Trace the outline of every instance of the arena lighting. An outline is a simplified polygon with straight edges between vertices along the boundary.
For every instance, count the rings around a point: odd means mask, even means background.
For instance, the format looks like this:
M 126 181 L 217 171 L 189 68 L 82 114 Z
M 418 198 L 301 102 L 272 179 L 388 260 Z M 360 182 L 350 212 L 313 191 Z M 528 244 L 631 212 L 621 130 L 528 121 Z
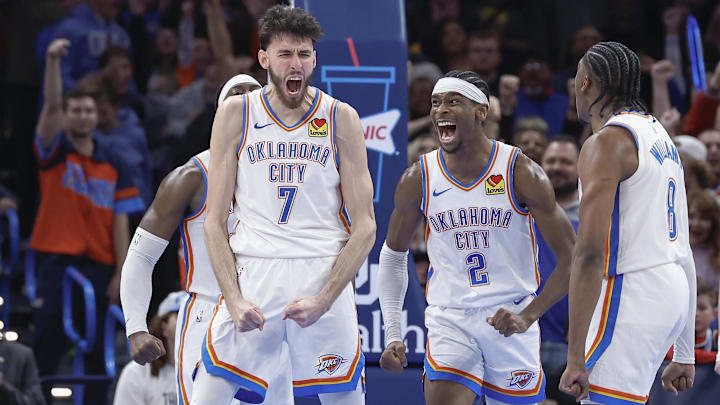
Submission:
M 0 305 L 1 307 L 4 303 L 4 300 L 2 296 L 0 296 Z
M 67 387 L 53 387 L 51 390 L 51 396 L 54 398 L 68 398 L 72 396 L 72 389 Z
M 13 331 L 7 331 L 9 332 L 5 332 L 4 337 L 5 340 L 11 342 L 17 341 L 19 337 L 18 333 Z
M 0 330 L 4 329 L 4 322 L 0 321 Z

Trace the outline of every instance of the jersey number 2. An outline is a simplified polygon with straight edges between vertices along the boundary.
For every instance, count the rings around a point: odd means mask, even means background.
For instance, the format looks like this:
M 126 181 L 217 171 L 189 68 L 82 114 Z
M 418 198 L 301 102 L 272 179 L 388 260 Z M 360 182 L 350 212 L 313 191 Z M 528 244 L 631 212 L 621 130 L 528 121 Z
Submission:
M 278 222 L 280 224 L 287 224 L 294 202 L 295 197 L 297 192 L 297 186 L 278 186 L 278 199 L 285 199 L 282 209 Z
M 668 223 L 669 231 L 669 240 L 674 241 L 677 237 L 677 219 L 675 211 L 675 205 L 676 183 L 674 179 L 670 178 L 668 183 L 667 206 Z
M 479 253 L 474 253 L 466 256 L 466 264 L 472 267 L 468 268 L 470 284 L 472 287 L 479 286 L 489 285 L 489 279 L 487 271 L 485 271 L 486 267 L 485 259 L 483 254 Z

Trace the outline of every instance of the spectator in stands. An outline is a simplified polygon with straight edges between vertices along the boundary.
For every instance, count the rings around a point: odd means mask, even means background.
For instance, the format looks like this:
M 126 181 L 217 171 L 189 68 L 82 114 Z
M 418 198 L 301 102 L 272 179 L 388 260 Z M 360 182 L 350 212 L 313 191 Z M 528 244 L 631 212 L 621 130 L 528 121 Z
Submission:
M 97 140 L 105 143 L 118 154 L 122 156 L 131 171 L 132 181 L 138 188 L 144 205 L 150 205 L 154 195 L 153 182 L 153 166 L 144 130 L 133 111 L 121 106 L 122 100 L 121 95 L 116 92 L 118 77 L 102 74 L 91 74 L 77 83 L 92 95 L 96 104 L 98 120 L 96 130 Z
M 177 315 L 186 294 L 183 290 L 169 294 L 161 303 L 156 314 L 150 321 L 148 330 L 150 334 L 161 340 L 165 354 L 149 363 L 141 364 L 131 361 L 124 367 L 116 386 L 113 405 L 150 405 L 175 403 L 177 395 L 174 366 L 175 366 L 175 335 L 177 320 Z
M 715 198 L 708 192 L 697 190 L 688 195 L 688 215 L 690 235 L 690 242 L 695 263 L 697 277 L 703 281 L 713 286 L 717 286 L 720 281 L 720 208 Z
M 178 88 L 178 80 L 176 74 L 176 70 L 178 62 L 178 42 L 176 30 L 166 27 L 162 27 L 158 32 L 154 41 L 154 50 L 152 53 L 152 66 L 150 76 L 148 80 L 148 95 L 157 93 L 169 96 L 173 94 Z
M 77 6 L 69 17 L 61 21 L 55 33 L 54 38 L 64 38 L 69 40 L 71 44 L 68 57 L 64 58 L 62 65 L 62 75 L 64 90 L 72 89 L 77 81 L 89 73 L 98 69 L 100 56 L 110 44 L 130 49 L 130 40 L 128 34 L 115 21 L 118 11 L 118 0 L 87 0 L 86 2 Z
M 548 134 L 548 125 L 541 117 L 531 117 L 519 119 L 516 126 L 516 131 L 512 143 L 520 148 L 523 153 L 534 161 L 540 164 L 542 159 L 543 154 L 548 143 L 547 132 Z
M 708 129 L 701 132 L 698 138 L 705 146 L 707 150 L 707 163 L 715 176 L 716 182 L 720 177 L 720 129 Z M 717 182 L 712 186 L 717 188 Z
M 568 104 L 568 95 L 555 92 L 552 87 L 553 73 L 546 61 L 536 57 L 529 57 L 523 65 L 519 74 L 520 82 L 520 89 L 517 95 L 517 106 L 515 112 L 515 120 L 530 116 L 539 116 L 548 124 L 547 134 L 551 136 L 562 133 Z
M 440 36 L 444 71 L 459 70 L 463 71 L 471 69 L 468 57 L 467 47 L 468 46 L 466 29 L 456 20 L 447 20 L 440 24 L 441 30 Z
M 109 302 L 118 302 L 122 259 L 126 254 L 129 241 L 128 214 L 142 211 L 144 207 L 137 188 L 131 181 L 127 163 L 93 135 L 97 120 L 97 107 L 91 95 L 80 87 L 69 90 L 63 102 L 60 58 L 68 53 L 69 40 L 57 39 L 48 47 L 44 83 L 45 100 L 36 129 L 35 146 L 39 168 L 41 200 L 32 235 L 30 247 L 37 252 L 38 276 L 37 294 L 42 302 L 35 314 L 35 351 L 40 360 L 40 375 L 54 374 L 68 344 L 59 331 L 63 330 L 58 310 L 61 305 L 61 280 L 68 265 L 75 266 L 93 285 L 95 290 L 97 321 L 100 326 Z M 102 345 L 97 345 L 86 359 L 86 372 L 90 374 L 104 374 Z M 87 403 L 105 403 L 105 387 L 88 386 L 85 392 Z
M 706 129 L 714 128 L 715 120 L 720 102 L 720 63 L 718 63 L 715 68 L 713 73 L 707 81 L 707 88 L 703 91 L 698 93 L 695 97 L 684 122 L 682 133 L 696 136 Z
M 18 210 L 18 200 L 16 196 L 9 190 L 0 184 L 0 214 L 4 213 L 5 210 L 9 209 Z
M 4 405 L 45 405 L 45 400 L 42 391 L 34 356 L 32 350 L 28 347 L 19 343 L 5 341 L 0 333 L 0 403 Z
M 708 166 L 705 161 L 693 157 L 685 152 L 681 152 L 680 155 L 684 170 L 684 177 L 687 196 L 694 191 L 701 191 L 709 193 L 712 193 L 712 188 L 715 183 L 715 177 Z M 687 203 L 691 203 L 689 199 Z
M 408 140 L 411 141 L 417 137 L 429 132 L 434 131 L 430 117 L 431 99 L 432 90 L 435 84 L 442 76 L 440 69 L 434 64 L 430 62 L 421 62 L 413 65 L 409 74 L 408 81 L 409 85 L 408 92 L 408 105 L 409 111 L 408 134 Z
M 134 69 L 131 54 L 124 48 L 111 46 L 99 58 L 100 75 L 110 83 L 108 90 L 117 104 L 118 110 L 118 118 L 121 124 L 132 123 L 136 124 L 145 119 L 143 100 L 141 96 L 133 84 L 133 79 Z
M 565 297 L 549 309 L 539 320 L 542 341 L 541 348 L 541 358 L 544 371 L 547 375 L 546 394 L 549 399 L 553 399 L 562 405 L 570 405 L 575 403 L 572 397 L 560 392 L 557 388 L 566 364 L 568 346 L 566 337 L 569 323 L 568 314 L 568 299 Z M 578 182 L 577 162 L 579 155 L 579 151 L 574 139 L 566 135 L 560 135 L 551 140 L 544 152 L 542 159 L 542 167 L 547 174 L 554 188 L 556 200 L 565 211 L 573 226 L 577 231 L 579 211 Z M 538 292 L 540 292 L 557 265 L 557 259 L 543 238 L 542 234 L 538 231 L 537 239 L 538 243 L 538 259 L 541 282 Z
M 497 31 L 490 31 L 476 32 L 470 35 L 468 45 L 468 59 L 472 70 L 479 75 L 488 85 L 490 90 L 490 94 L 497 96 L 499 87 L 499 82 L 500 78 L 499 67 L 502 61 L 501 46 L 501 37 Z
M 717 325 L 713 330 L 712 325 L 716 319 L 718 314 L 717 303 L 718 305 L 718 291 L 710 285 L 698 278 L 697 285 L 697 296 L 695 321 L 695 364 L 711 364 L 715 363 L 718 352 L 718 334 Z M 670 350 L 666 356 L 666 360 L 672 360 L 673 350 L 671 346 Z
M 565 69 L 561 70 L 554 75 L 553 82 L 554 90 L 559 93 L 568 94 L 569 88 L 567 84 L 569 79 L 574 79 L 577 69 L 578 62 L 590 47 L 603 40 L 602 35 L 596 27 L 592 25 L 583 25 L 574 32 L 568 52 Z

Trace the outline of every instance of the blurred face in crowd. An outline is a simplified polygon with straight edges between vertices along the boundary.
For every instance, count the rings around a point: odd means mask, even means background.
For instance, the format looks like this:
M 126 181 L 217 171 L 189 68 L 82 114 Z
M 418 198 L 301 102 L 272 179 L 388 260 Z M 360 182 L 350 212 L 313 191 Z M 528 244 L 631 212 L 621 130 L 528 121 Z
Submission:
M 449 21 L 443 26 L 442 41 L 443 50 L 445 54 L 460 54 L 466 52 L 467 42 L 467 35 L 464 28 L 456 21 Z
M 556 195 L 564 195 L 576 191 L 578 182 L 577 164 L 578 156 L 578 149 L 575 144 L 568 142 L 551 142 L 548 146 L 543 155 L 542 162 L 542 167 L 548 176 L 554 188 Z
M 110 59 L 106 67 L 112 75 L 113 79 L 113 83 L 118 94 L 125 94 L 129 89 L 132 81 L 133 73 L 133 68 L 131 62 L 127 57 L 120 55 L 116 55 Z
M 177 313 L 171 313 L 167 318 L 167 320 L 163 321 L 162 326 L 162 332 L 167 342 L 175 342 L 175 331 L 177 324 Z
M 516 134 L 516 146 L 518 146 L 524 154 L 537 163 L 541 163 L 543 154 L 547 146 L 547 138 L 541 132 L 533 130 L 525 130 Z
M 530 97 L 540 97 L 544 96 L 547 89 L 551 87 L 552 81 L 552 72 L 548 64 L 540 60 L 530 59 L 522 66 L 519 76 L 521 81 L 521 86 L 526 94 Z
M 695 321 L 695 330 L 696 334 L 701 334 L 705 333 L 714 319 L 715 319 L 716 313 L 713 303 L 713 299 L 707 294 L 701 294 L 697 296 L 697 303 Z
M 204 77 L 203 88 L 204 100 L 206 104 L 214 104 L 218 93 L 222 85 L 222 83 L 218 75 L 218 71 L 216 65 L 211 65 L 206 69 Z
M 106 97 L 96 98 L 95 102 L 97 107 L 97 116 L 98 118 L 97 123 L 99 128 L 104 131 L 110 131 L 116 128 L 118 124 L 117 114 L 117 110 L 112 104 Z
M 98 116 L 95 102 L 93 98 L 88 96 L 76 98 L 67 98 L 64 118 L 65 130 L 69 133 L 80 135 L 90 135 L 95 128 L 98 122 Z
M 689 205 L 688 219 L 689 223 L 690 239 L 691 245 L 702 245 L 710 238 L 712 230 L 712 220 L 702 212 L 701 208 L 698 203 L 695 203 L 691 201 Z
M 282 103 L 289 108 L 296 108 L 300 106 L 307 88 L 310 82 L 316 62 L 316 53 L 313 47 L 313 41 L 309 38 L 302 38 L 289 34 L 279 34 L 273 36 L 266 50 L 260 50 L 258 54 L 260 63 L 264 69 L 268 70 L 273 85 Z
M 193 62 L 196 68 L 200 72 L 204 72 L 207 68 L 213 61 L 213 55 L 208 40 L 204 38 L 195 38 L 193 41 L 192 52 L 193 58 Z
M 104 19 L 108 21 L 112 21 L 117 17 L 118 11 L 119 0 L 88 0 L 88 3 L 92 9 Z
M 582 57 L 587 51 L 591 47 L 601 41 L 601 33 L 593 26 L 583 26 L 575 34 L 571 48 L 572 57 L 578 58 Z
M 701 133 L 698 138 L 706 146 L 707 152 L 707 162 L 715 175 L 720 174 L 720 130 L 710 129 Z
M 438 139 L 433 132 L 433 134 L 429 134 L 420 136 L 411 142 L 408 147 L 408 160 L 409 164 L 413 164 L 419 160 L 420 156 L 434 150 L 439 146 Z
M 497 37 L 487 37 L 485 38 L 471 37 L 469 41 L 468 57 L 473 70 L 477 73 L 483 75 L 496 71 L 501 61 L 500 43 Z
M 165 56 L 172 55 L 177 53 L 178 46 L 178 42 L 176 32 L 168 28 L 164 28 L 159 30 L 156 36 L 155 43 L 155 47 L 158 53 L 159 54 Z
M 409 87 L 409 106 L 410 114 L 412 119 L 423 117 L 428 115 L 430 111 L 431 105 L 430 101 L 434 84 L 429 78 L 421 77 L 412 82 Z
M 431 119 L 436 130 L 439 136 L 440 145 L 446 153 L 453 153 L 459 150 L 466 138 L 468 139 L 476 137 L 479 130 L 480 122 L 484 121 L 488 112 L 488 106 L 483 104 L 479 104 L 455 92 L 438 93 L 431 96 Z

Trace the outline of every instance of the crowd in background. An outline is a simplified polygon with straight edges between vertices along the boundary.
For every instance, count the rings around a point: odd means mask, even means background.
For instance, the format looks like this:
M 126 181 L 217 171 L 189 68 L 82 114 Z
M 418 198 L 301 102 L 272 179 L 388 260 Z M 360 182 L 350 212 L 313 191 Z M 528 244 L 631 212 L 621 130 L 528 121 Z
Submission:
M 223 82 L 236 73 L 248 73 L 265 85 L 267 75 L 257 62 L 257 20 L 276 0 L 0 0 L 0 212 L 10 208 L 20 212 L 22 235 L 38 253 L 38 281 L 58 279 L 44 276 L 69 262 L 67 256 L 82 256 L 81 268 L 108 267 L 110 274 L 122 258 L 112 220 L 93 225 L 106 228 L 87 233 L 87 227 L 60 225 L 50 219 L 65 213 L 43 208 L 43 202 L 56 203 L 61 192 L 50 186 L 55 166 L 72 167 L 74 154 L 83 155 L 76 144 L 42 146 L 37 140 L 39 113 L 57 100 L 47 93 L 49 75 L 53 75 L 48 49 L 56 38 L 68 39 L 67 54 L 59 56 L 60 93 L 78 92 L 93 99 L 97 117 L 89 123 L 92 134 L 107 156 L 101 159 L 92 151 L 88 158 L 107 163 L 133 186 L 115 190 L 110 202 L 113 219 L 126 215 L 130 234 L 151 202 L 158 184 L 169 171 L 208 147 L 217 93 Z M 487 136 L 515 145 L 544 168 L 554 186 L 557 199 L 576 227 L 578 214 L 577 161 L 581 144 L 592 134 L 589 125 L 578 120 L 573 82 L 579 58 L 594 44 L 603 40 L 621 41 L 639 54 L 642 66 L 642 97 L 648 112 L 655 116 L 675 139 L 685 168 L 691 240 L 699 281 L 698 298 L 697 340 L 711 342 L 697 349 L 706 352 L 717 351 L 717 288 L 720 282 L 720 5 L 710 0 L 565 1 L 561 0 L 406 0 L 408 50 L 408 163 L 440 145 L 429 115 L 431 92 L 435 82 L 448 70 L 474 70 L 490 85 L 491 109 L 484 126 Z M 543 359 L 551 390 L 564 367 L 567 301 L 562 301 L 542 319 Z M 685 27 L 688 14 L 698 19 L 707 74 L 707 88 L 701 91 L 694 87 Z M 155 270 L 153 307 L 171 291 L 180 290 L 176 239 Z M 420 231 L 412 248 L 419 282 L 425 283 L 428 259 Z M 117 302 L 116 280 L 109 276 L 97 281 L 96 290 L 109 303 Z M 539 237 L 542 279 L 547 279 L 556 259 Z M 92 245 L 97 235 L 110 236 L 104 254 L 92 255 L 77 245 Z M 51 228 L 52 237 L 78 241 L 59 250 L 40 235 Z M 58 350 L 41 346 L 43 330 L 35 325 L 36 356 Z M 56 361 L 40 363 L 40 375 L 53 374 L 61 357 L 58 351 Z M 49 305 L 40 284 L 40 301 L 32 308 L 41 315 Z M 699 353 L 698 360 L 714 363 L 714 355 Z M 9 383 L 0 377 L 0 403 L 5 389 Z M 550 396 L 561 402 L 568 400 L 556 393 Z M 70 112 L 64 102 L 66 126 Z

